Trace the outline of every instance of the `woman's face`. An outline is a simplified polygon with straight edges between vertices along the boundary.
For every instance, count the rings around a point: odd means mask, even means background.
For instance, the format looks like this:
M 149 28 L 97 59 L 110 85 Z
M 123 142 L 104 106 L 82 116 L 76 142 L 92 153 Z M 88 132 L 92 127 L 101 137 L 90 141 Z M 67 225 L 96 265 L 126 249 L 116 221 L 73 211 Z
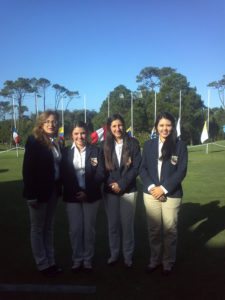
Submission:
M 116 140 L 118 139 L 122 139 L 123 135 L 123 129 L 124 131 L 123 123 L 119 120 L 116 120 L 112 121 L 112 122 L 110 126 L 110 129 L 112 134 Z
M 72 137 L 73 141 L 78 148 L 83 148 L 85 146 L 87 138 L 87 133 L 85 129 L 81 127 L 75 127 L 72 132 Z
M 48 118 L 47 118 L 42 126 L 42 130 L 43 129 L 45 133 L 51 136 L 52 136 L 56 133 L 57 129 L 57 120 L 55 116 L 56 115 L 49 115 Z
M 160 138 L 163 142 L 171 133 L 173 128 L 172 126 L 172 122 L 170 120 L 163 118 L 161 118 L 157 126 L 157 130 Z

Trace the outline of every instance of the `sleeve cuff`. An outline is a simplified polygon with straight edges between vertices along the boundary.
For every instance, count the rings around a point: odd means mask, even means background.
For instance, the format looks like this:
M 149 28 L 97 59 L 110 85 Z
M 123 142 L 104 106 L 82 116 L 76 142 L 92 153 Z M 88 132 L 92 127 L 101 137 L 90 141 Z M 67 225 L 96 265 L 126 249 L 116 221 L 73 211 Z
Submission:
M 161 184 L 160 186 L 161 188 L 164 192 L 164 194 L 167 194 L 168 192 Z
M 150 192 L 150 191 L 154 186 L 155 188 L 155 184 L 151 184 L 148 188 L 149 194 Z

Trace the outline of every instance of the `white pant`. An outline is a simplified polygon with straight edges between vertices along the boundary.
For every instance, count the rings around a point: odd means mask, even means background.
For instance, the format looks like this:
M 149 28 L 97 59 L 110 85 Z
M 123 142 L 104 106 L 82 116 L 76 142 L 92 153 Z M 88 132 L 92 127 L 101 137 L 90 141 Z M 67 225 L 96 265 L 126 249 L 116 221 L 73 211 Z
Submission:
M 178 215 L 181 204 L 181 198 L 170 198 L 168 197 L 166 202 L 161 202 L 155 199 L 149 194 L 144 193 L 144 202 L 146 211 L 149 241 L 151 253 L 150 261 L 150 265 L 154 267 L 155 266 L 161 263 L 163 264 L 164 268 L 171 268 L 175 262 L 176 258 L 177 232 L 177 227 Z
M 33 254 L 38 270 L 43 270 L 55 264 L 54 249 L 54 233 L 53 229 L 54 225 L 54 218 L 56 210 L 57 204 L 57 200 L 56 193 L 54 193 L 47 203 L 39 203 L 38 208 L 34 208 L 28 205 L 30 217 L 31 229 L 30 235 L 31 241 L 31 245 Z
M 132 262 L 132 258 L 134 249 L 134 221 L 136 205 L 137 191 L 132 193 L 126 193 L 121 196 L 116 195 L 108 193 L 105 193 L 104 196 L 105 207 L 108 220 L 108 226 L 109 244 L 111 257 L 116 260 L 118 258 L 120 250 L 121 230 L 122 227 L 122 245 L 124 261 L 128 263 Z
M 66 209 L 68 217 L 69 223 L 69 232 L 72 249 L 72 257 L 73 265 L 84 263 L 85 264 L 92 264 L 92 259 L 94 255 L 95 245 L 95 233 L 96 217 L 100 201 L 96 201 L 92 203 L 83 202 L 85 203 L 66 203 Z

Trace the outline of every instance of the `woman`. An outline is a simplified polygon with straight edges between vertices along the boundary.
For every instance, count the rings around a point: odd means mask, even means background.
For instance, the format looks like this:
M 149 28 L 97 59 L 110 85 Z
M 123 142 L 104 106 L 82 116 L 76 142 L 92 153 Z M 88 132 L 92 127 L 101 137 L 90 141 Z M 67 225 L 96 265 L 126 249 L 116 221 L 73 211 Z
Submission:
M 108 221 L 108 229 L 109 239 L 110 257 L 107 264 L 112 265 L 118 261 L 120 250 L 121 228 L 122 226 L 122 246 L 124 261 L 126 267 L 132 267 L 132 260 L 134 248 L 134 220 L 136 204 L 137 191 L 136 182 L 136 178 L 138 174 L 141 157 L 139 144 L 137 140 L 129 136 L 126 132 L 124 119 L 118 114 L 114 114 L 112 117 L 108 118 L 107 125 L 107 133 L 103 148 L 104 149 L 105 165 L 107 173 L 104 187 L 105 199 L 105 204 Z
M 95 241 L 95 222 L 101 196 L 101 184 L 104 179 L 104 163 L 102 151 L 96 146 L 92 145 L 87 142 L 87 128 L 84 122 L 77 122 L 74 126 L 72 132 L 73 146 L 64 150 L 61 167 L 62 173 L 62 178 L 64 189 L 63 198 L 66 203 L 66 207 L 69 223 L 69 230 L 72 249 L 72 271 L 75 272 L 81 269 L 82 265 L 85 270 L 90 271 L 92 270 L 92 260 L 94 255 Z
M 155 124 L 155 128 L 158 134 L 158 138 L 146 141 L 144 145 L 142 161 L 140 171 L 140 175 L 143 182 L 144 198 L 144 202 L 146 211 L 148 227 L 148 233 L 151 253 L 150 262 L 147 268 L 147 272 L 152 272 L 157 269 L 161 263 L 163 267 L 163 274 L 167 275 L 171 272 L 176 259 L 177 228 L 178 214 L 180 208 L 182 195 L 183 195 L 181 183 L 186 174 L 187 166 L 187 148 L 184 142 L 177 139 L 174 116 L 167 112 L 163 112 L 157 118 Z
M 24 189 L 23 194 L 27 201 L 30 216 L 31 228 L 31 243 L 33 255 L 38 269 L 43 275 L 50 277 L 56 276 L 58 274 L 62 271 L 55 263 L 53 240 L 53 236 L 54 216 L 56 211 L 57 201 L 60 192 L 59 173 L 59 166 L 61 158 L 61 147 L 56 137 L 58 130 L 58 116 L 55 111 L 48 110 L 39 115 L 32 136 L 28 137 L 25 147 L 25 152 L 23 164 L 23 175 Z

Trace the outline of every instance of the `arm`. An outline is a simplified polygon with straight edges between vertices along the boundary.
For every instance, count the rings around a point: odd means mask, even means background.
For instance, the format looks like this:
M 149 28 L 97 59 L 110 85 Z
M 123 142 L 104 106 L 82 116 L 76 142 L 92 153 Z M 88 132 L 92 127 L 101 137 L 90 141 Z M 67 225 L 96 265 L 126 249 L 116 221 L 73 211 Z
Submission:
M 187 148 L 184 142 L 180 142 L 178 154 L 178 159 L 177 168 L 173 174 L 167 178 L 166 178 L 162 181 L 162 185 L 168 192 L 169 193 L 173 191 L 180 183 L 181 185 L 182 180 L 185 178 L 187 170 L 188 155 Z
M 133 138 L 131 146 L 132 147 L 131 158 L 130 166 L 126 167 L 127 168 L 124 174 L 117 182 L 121 192 L 124 192 L 129 185 L 135 180 L 138 175 L 141 161 L 141 156 L 140 147 L 138 142 L 135 138 L 134 140 Z
M 150 159 L 147 159 L 147 157 L 152 156 L 151 151 L 149 146 L 150 146 L 148 142 L 147 141 L 144 145 L 142 156 L 142 160 L 140 168 L 140 176 L 144 186 L 148 188 L 148 190 L 152 189 L 155 185 L 155 183 L 153 179 L 150 174 L 149 169 L 152 166 L 148 165 L 150 164 Z
M 99 147 L 97 149 L 97 157 L 98 163 L 95 175 L 95 180 L 97 184 L 101 184 L 104 181 L 105 177 L 105 165 L 104 160 L 103 149 Z

